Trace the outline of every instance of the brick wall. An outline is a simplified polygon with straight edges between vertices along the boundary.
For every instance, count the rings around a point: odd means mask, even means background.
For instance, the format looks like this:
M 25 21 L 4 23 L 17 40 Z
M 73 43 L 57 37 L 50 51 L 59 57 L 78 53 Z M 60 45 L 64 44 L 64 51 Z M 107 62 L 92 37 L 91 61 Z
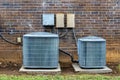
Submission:
M 76 18 L 75 19 L 75 30 L 78 38 L 84 36 L 93 35 L 102 37 L 106 39 L 107 41 L 107 61 L 110 62 L 119 62 L 120 60 L 120 1 L 118 0 L 0 0 L 0 31 L 6 38 L 15 42 L 16 41 L 16 37 L 22 36 L 23 34 L 34 31 L 44 31 L 44 29 L 42 25 L 42 21 L 41 17 L 43 13 L 63 13 L 65 14 L 70 13 L 74 13 Z M 21 63 L 22 56 L 22 47 L 20 46 L 10 44 L 0 39 L 0 61 L 4 61 L 7 62 L 9 61 L 14 62 Z M 72 32 L 69 32 L 68 36 L 62 39 L 60 43 L 60 47 L 67 51 L 71 52 L 72 54 L 77 55 L 77 50 L 74 43 L 75 43 L 72 34 Z M 62 55 L 61 58 L 62 61 L 69 61 L 69 57 L 68 59 L 65 58 L 64 60 L 65 55 Z M 33 27 L 29 27 L 28 24 L 31 24 L 32 26 Z M 65 32 L 65 30 L 60 30 L 60 32 Z M 65 44 L 62 43 L 64 42 Z M 12 32 L 13 30 L 13 34 Z

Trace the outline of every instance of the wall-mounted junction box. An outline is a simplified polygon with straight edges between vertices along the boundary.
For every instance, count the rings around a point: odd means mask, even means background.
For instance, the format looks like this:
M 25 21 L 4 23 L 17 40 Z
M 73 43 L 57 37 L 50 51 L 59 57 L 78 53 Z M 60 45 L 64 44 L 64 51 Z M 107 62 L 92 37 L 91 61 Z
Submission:
M 60 13 L 58 14 L 56 14 L 56 27 L 59 28 L 64 28 L 64 14 Z
M 54 20 L 54 14 L 43 14 L 42 18 L 43 20 L 42 24 L 44 25 L 42 26 L 54 26 L 55 25 Z
M 67 14 L 67 26 L 65 27 L 70 28 L 74 28 L 75 26 L 75 14 Z
M 22 41 L 21 37 L 17 37 L 17 42 L 19 43 L 23 42 Z

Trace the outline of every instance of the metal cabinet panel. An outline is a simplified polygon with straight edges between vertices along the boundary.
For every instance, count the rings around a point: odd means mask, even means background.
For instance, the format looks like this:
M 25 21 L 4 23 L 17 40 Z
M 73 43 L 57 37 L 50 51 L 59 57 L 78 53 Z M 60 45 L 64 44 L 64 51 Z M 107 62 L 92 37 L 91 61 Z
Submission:
M 64 14 L 56 14 L 56 27 L 59 28 L 64 28 Z
M 54 14 L 43 14 L 42 18 L 43 20 L 43 26 L 54 26 L 55 25 L 54 20 Z
M 74 28 L 75 26 L 75 14 L 67 14 L 67 28 Z

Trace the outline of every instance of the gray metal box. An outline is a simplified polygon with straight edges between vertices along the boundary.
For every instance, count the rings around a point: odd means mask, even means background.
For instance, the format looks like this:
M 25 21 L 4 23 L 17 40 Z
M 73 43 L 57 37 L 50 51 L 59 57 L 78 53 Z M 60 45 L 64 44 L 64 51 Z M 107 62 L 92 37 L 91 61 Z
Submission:
M 106 40 L 102 38 L 93 36 L 88 36 L 90 37 L 85 37 L 78 39 L 78 49 L 79 63 L 80 67 L 85 68 L 104 68 L 106 65 Z
M 43 14 L 42 18 L 43 20 L 43 26 L 54 26 L 55 25 L 54 20 L 54 14 Z

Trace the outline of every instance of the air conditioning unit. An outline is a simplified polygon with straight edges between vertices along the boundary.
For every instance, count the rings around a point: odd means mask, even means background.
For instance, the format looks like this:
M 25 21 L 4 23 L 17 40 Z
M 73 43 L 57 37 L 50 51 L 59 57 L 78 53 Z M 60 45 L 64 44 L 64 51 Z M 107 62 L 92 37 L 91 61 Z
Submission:
M 55 34 L 44 32 L 32 32 L 34 33 L 26 34 L 23 36 L 23 64 L 24 68 L 56 68 L 58 67 L 59 53 L 59 38 L 57 34 Z
M 100 37 L 92 36 L 87 36 L 89 37 L 85 37 L 78 39 L 78 52 L 79 60 L 79 64 L 81 68 L 104 68 L 106 65 L 106 40 Z

